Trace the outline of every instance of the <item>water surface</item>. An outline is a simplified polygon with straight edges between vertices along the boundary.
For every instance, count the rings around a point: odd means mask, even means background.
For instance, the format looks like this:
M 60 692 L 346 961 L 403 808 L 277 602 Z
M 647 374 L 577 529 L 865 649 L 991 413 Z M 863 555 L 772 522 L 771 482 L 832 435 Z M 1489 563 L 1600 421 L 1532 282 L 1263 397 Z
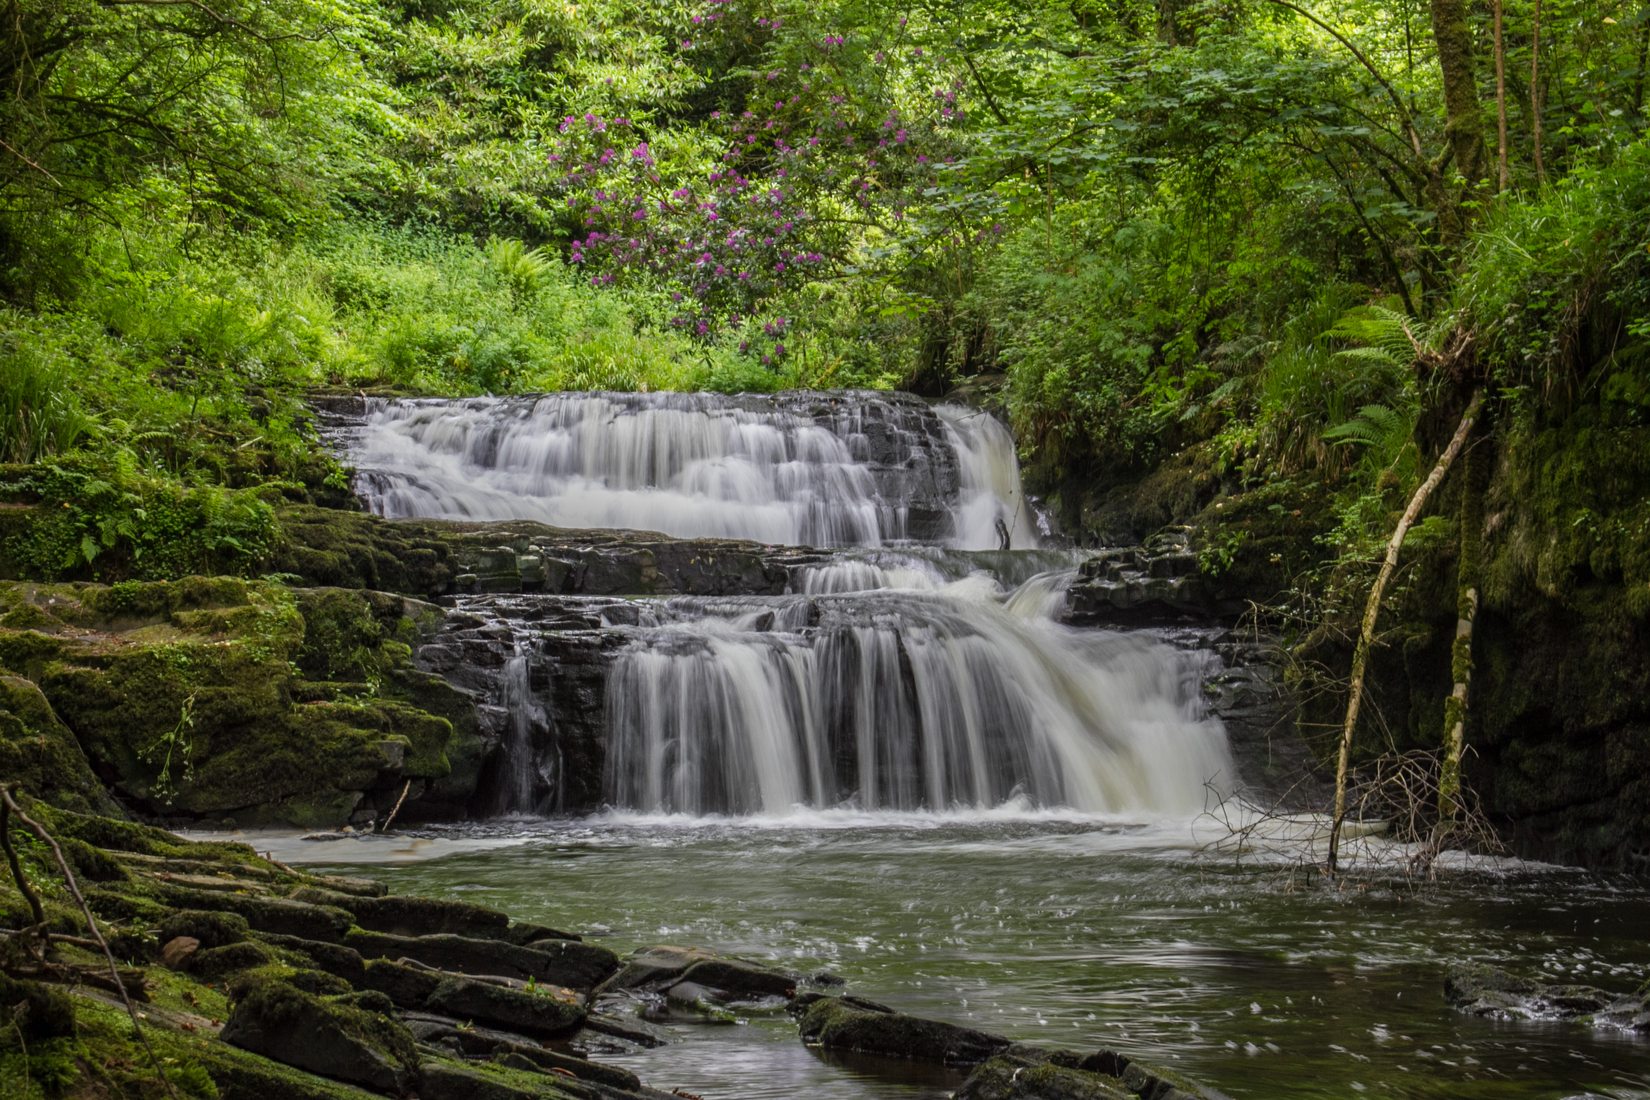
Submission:
M 1522 863 L 1449 870 L 1431 885 L 1354 878 L 1343 890 L 1328 889 L 1291 870 L 1288 847 L 1245 862 L 1200 846 L 1221 832 L 1210 821 L 1143 824 L 1008 810 L 967 817 L 830 813 L 766 820 L 604 819 L 499 822 L 479 831 L 278 847 L 278 852 L 381 874 L 395 890 L 443 895 L 508 909 L 516 918 L 587 930 L 619 952 L 654 943 L 694 944 L 810 971 L 825 967 L 847 978 L 854 990 L 905 1010 L 1003 1033 L 1017 1039 L 1081 1049 L 1104 1045 L 1169 1064 L 1236 1097 L 1554 1098 L 1580 1096 L 1650 1098 L 1650 1040 L 1570 1024 L 1479 1020 L 1450 1010 L 1441 993 L 1443 964 L 1465 958 L 1627 991 L 1650 975 L 1650 890 L 1644 883 Z M 805 1096 L 837 1100 L 943 1096 L 956 1079 L 915 1077 L 909 1065 L 824 1059 L 797 1042 L 793 1023 L 782 1016 L 723 1026 L 678 1024 L 683 1042 L 620 1059 L 653 1084 L 728 1100 Z

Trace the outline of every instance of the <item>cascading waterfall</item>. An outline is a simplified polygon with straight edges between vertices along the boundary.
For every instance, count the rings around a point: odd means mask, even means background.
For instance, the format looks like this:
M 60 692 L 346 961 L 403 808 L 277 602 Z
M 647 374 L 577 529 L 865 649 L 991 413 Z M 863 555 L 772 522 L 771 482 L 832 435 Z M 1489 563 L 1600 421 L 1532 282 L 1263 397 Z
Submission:
M 1016 548 L 1036 546 L 1037 527 L 1022 493 L 1011 440 L 996 420 L 965 409 L 943 406 L 938 414 L 918 401 L 875 394 L 795 394 L 766 398 L 687 394 L 580 394 L 514 399 L 376 401 L 348 444 L 360 491 L 373 512 L 386 516 L 487 520 L 530 519 L 561 527 L 651 529 L 679 537 L 741 537 L 773 544 L 857 547 L 913 538 L 967 548 L 996 548 L 1006 531 Z
M 961 581 L 826 595 L 734 600 L 678 599 L 654 604 L 648 624 L 624 629 L 631 639 L 608 678 L 608 790 L 614 805 L 658 812 L 778 815 L 803 807 L 849 805 L 868 811 L 986 809 L 1016 798 L 1031 806 L 1111 812 L 1192 812 L 1203 806 L 1206 781 L 1229 781 L 1230 765 L 1221 728 L 1202 713 L 1197 687 L 1202 666 L 1196 657 L 1143 637 L 1063 628 L 1048 615 L 1064 577 L 1041 574 L 1009 594 L 978 573 Z M 920 574 L 893 568 L 883 577 L 903 586 Z M 839 563 L 821 569 L 841 577 Z
M 766 397 L 683 394 L 556 394 L 536 398 L 376 402 L 348 444 L 368 506 L 386 516 L 537 520 L 564 527 L 627 528 L 842 548 L 792 571 L 789 596 L 627 600 L 520 596 L 573 607 L 603 640 L 603 792 L 614 808 L 651 813 L 780 815 L 802 808 L 852 807 L 868 811 L 971 811 L 1012 804 L 1134 814 L 1194 812 L 1233 776 L 1224 731 L 1201 707 L 1205 658 L 1149 634 L 1077 630 L 1057 621 L 1079 556 L 1039 549 L 1039 524 L 1023 495 L 1011 437 L 988 414 L 881 393 L 798 393 Z M 519 645 L 497 692 L 512 712 L 509 740 L 543 725 Z M 502 804 L 527 809 L 532 778 L 523 778 Z M 509 760 L 533 758 L 515 743 L 503 747 Z M 534 629 L 517 617 L 512 637 Z

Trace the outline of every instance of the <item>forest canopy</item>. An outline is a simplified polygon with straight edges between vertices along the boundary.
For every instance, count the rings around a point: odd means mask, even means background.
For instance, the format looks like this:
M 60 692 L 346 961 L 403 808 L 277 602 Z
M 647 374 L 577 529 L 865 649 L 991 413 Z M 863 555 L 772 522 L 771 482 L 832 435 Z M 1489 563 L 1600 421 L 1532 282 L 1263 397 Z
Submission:
M 1195 447 L 1205 465 L 1249 485 L 1307 476 L 1337 493 L 1337 547 L 1363 553 L 1388 526 L 1435 413 L 1447 413 L 1480 383 L 1531 430 L 1585 393 L 1637 424 L 1650 400 L 1650 149 L 1645 134 L 1650 5 L 1622 0 L 1104 2 L 567 0 L 7 0 L 0 117 L 0 461 L 48 463 L 36 490 L 73 499 L 85 515 L 39 548 L 40 564 L 67 571 L 136 536 L 132 516 L 152 494 L 218 494 L 273 477 L 303 478 L 314 456 L 295 396 L 320 385 L 450 394 L 596 388 L 767 390 L 789 387 L 903 386 L 936 396 L 960 385 L 993 393 L 1043 480 L 1122 477 Z M 1423 370 L 1466 334 L 1471 353 Z

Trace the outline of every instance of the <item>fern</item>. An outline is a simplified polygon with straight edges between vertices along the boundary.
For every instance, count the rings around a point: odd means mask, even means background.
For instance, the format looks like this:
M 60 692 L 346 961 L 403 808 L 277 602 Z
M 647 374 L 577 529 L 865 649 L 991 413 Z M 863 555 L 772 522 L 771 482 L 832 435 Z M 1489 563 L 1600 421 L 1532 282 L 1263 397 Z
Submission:
M 1386 405 L 1370 404 L 1362 407 L 1355 417 L 1326 430 L 1322 435 L 1325 440 L 1341 445 L 1364 445 L 1383 453 L 1393 453 L 1408 442 L 1412 430 L 1411 425 L 1401 413 Z
M 516 297 L 528 297 L 538 290 L 552 266 L 552 258 L 541 248 L 528 249 L 520 240 L 494 237 L 485 245 L 485 253 L 489 264 L 509 286 Z

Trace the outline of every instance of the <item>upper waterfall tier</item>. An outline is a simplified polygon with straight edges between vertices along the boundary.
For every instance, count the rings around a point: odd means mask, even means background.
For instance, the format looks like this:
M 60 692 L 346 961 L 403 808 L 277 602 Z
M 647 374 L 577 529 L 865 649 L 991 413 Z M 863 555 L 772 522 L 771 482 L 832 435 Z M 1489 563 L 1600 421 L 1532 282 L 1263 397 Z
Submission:
M 386 516 L 486 520 L 527 519 L 562 527 L 652 530 L 680 537 L 739 537 L 774 544 L 869 547 L 907 539 L 969 549 L 1037 546 L 1037 524 L 1025 502 L 1011 437 L 990 415 L 955 406 L 931 407 L 909 394 L 801 391 L 774 395 L 562 393 L 520 398 L 373 400 L 346 436 L 349 462 L 358 470 L 357 488 L 373 512 Z

